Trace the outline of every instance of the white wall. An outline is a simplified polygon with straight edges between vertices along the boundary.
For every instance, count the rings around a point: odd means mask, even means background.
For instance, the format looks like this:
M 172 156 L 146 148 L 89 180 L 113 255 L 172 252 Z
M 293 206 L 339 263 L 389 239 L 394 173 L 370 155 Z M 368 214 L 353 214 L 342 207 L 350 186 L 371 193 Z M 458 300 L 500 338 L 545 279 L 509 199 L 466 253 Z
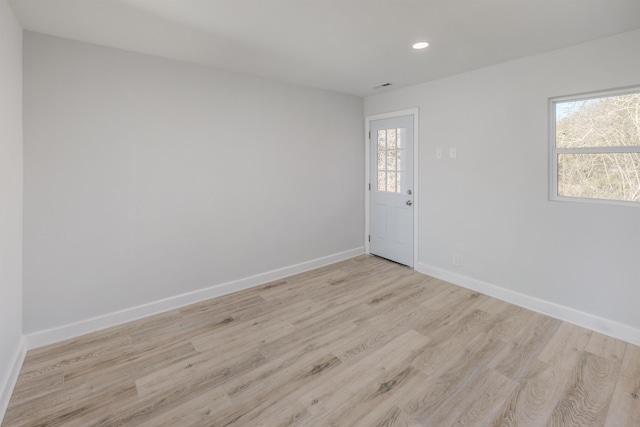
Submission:
M 362 247 L 364 220 L 363 102 L 361 98 L 288 85 L 188 64 L 26 32 L 24 51 L 25 155 L 24 330 L 31 333 L 64 325 Z
M 8 402 L 9 394 L 13 386 L 16 362 L 19 369 L 22 337 L 22 197 L 23 179 L 22 110 L 22 30 L 6 0 L 0 0 L 0 421 Z
M 498 294 L 552 311 L 557 308 L 561 317 L 575 310 L 573 320 L 588 317 L 587 322 L 604 331 L 613 323 L 627 330 L 626 338 L 640 343 L 640 208 L 556 202 L 548 201 L 548 97 L 640 84 L 640 30 L 604 39 L 366 98 L 365 114 L 370 115 L 416 107 L 420 108 L 420 168 L 419 269 L 466 284 L 484 285 Z M 447 155 L 450 147 L 457 147 L 457 159 L 436 160 L 435 152 L 440 146 Z M 453 253 L 461 254 L 461 265 L 455 268 L 451 262 Z

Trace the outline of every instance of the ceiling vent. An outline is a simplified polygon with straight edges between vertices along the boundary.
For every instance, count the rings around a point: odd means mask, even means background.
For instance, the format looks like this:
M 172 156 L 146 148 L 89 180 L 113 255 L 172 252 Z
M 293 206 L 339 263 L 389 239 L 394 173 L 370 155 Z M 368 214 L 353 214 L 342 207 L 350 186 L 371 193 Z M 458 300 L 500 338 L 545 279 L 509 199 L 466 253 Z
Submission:
M 387 87 L 392 85 L 392 83 L 388 82 L 387 82 L 373 88 L 375 90 L 376 90 Z

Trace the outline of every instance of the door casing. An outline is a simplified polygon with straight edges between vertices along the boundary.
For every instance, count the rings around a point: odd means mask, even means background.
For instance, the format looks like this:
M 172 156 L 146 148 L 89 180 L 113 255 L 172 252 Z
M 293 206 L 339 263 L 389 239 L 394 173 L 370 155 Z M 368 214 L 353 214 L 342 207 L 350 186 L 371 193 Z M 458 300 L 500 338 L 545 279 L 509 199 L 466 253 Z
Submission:
M 370 232 L 370 205 L 371 199 L 369 185 L 371 181 L 370 141 L 369 134 L 371 121 L 404 116 L 413 116 L 414 137 L 413 158 L 413 194 L 413 205 L 414 209 L 413 216 L 413 242 L 414 246 L 413 255 L 413 269 L 417 268 L 419 256 L 418 249 L 419 248 L 418 229 L 419 207 L 420 205 L 419 194 L 419 112 L 418 108 L 410 109 L 380 114 L 365 117 L 365 221 L 364 239 L 365 253 L 370 254 L 369 236 Z

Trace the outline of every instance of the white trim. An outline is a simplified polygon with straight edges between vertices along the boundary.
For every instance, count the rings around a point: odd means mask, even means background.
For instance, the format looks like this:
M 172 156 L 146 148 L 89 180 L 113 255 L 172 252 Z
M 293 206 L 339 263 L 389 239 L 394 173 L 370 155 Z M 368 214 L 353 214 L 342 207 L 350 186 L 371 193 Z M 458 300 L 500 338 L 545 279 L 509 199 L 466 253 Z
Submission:
M 366 254 L 370 254 L 370 244 L 369 240 L 370 224 L 370 203 L 371 185 L 372 187 L 370 172 L 370 123 L 371 119 L 368 117 L 365 118 L 365 172 L 365 207 L 364 205 L 365 213 L 364 236 L 364 249 Z
M 420 205 L 419 194 L 419 130 L 419 112 L 418 108 L 413 109 L 414 125 L 414 145 L 413 149 L 414 163 L 414 219 L 414 270 L 419 262 L 419 209 Z
M 423 263 L 419 263 L 416 269 L 419 272 L 454 284 L 516 305 L 558 319 L 613 337 L 635 345 L 640 345 L 640 329 L 608 319 L 603 318 L 568 307 L 520 293 L 470 277 Z
M 555 148 L 555 154 L 607 154 L 612 153 L 616 154 L 621 153 L 621 154 L 630 153 L 636 153 L 640 152 L 640 146 L 620 146 L 618 147 L 588 147 L 566 148 L 565 147 L 559 148 L 560 147 Z
M 551 195 L 550 200 L 557 202 L 583 203 L 604 205 L 619 206 L 635 208 L 640 208 L 640 202 L 627 201 L 615 200 L 602 199 L 588 198 L 572 197 L 564 196 Z
M 27 350 L 25 337 L 22 334 L 15 351 L 10 368 L 0 385 L 0 424 L 1 424 L 9 404 L 10 400 L 26 355 Z
M 236 292 L 257 286 L 276 280 L 355 257 L 364 253 L 364 247 L 359 247 L 353 249 L 297 264 L 262 273 L 241 279 L 178 295 L 149 303 L 65 325 L 37 332 L 31 333 L 26 336 L 27 346 L 29 350 L 65 340 L 160 313 L 216 297 Z
M 419 250 L 418 232 L 419 222 L 419 163 L 419 108 L 413 108 L 404 110 L 373 115 L 365 116 L 365 216 L 364 247 L 365 253 L 369 254 L 370 252 L 368 237 L 370 230 L 370 195 L 369 184 L 371 183 L 370 146 L 370 141 L 369 134 L 371 121 L 406 116 L 413 116 L 414 137 L 413 146 L 414 167 L 413 188 L 413 216 L 414 220 L 413 231 L 413 240 L 414 244 L 413 257 L 414 270 L 418 264 L 419 256 L 418 250 Z
M 563 102 L 575 100 L 583 100 L 596 99 L 609 96 L 621 95 L 630 94 L 636 93 L 640 91 L 640 85 L 630 85 L 632 86 L 627 86 L 610 89 L 590 91 L 578 93 L 568 95 L 556 96 L 549 99 L 558 102 Z

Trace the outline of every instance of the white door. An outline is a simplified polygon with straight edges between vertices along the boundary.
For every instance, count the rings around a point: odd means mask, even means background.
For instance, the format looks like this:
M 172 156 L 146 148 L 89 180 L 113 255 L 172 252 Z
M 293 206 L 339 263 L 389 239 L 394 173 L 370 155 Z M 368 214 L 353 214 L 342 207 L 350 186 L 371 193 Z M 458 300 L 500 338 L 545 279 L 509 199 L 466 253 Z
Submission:
M 413 115 L 405 116 L 370 121 L 370 151 L 371 155 L 370 168 L 370 253 L 412 267 L 414 246 L 413 237 L 413 203 L 414 199 L 413 188 L 413 168 L 414 138 Z

